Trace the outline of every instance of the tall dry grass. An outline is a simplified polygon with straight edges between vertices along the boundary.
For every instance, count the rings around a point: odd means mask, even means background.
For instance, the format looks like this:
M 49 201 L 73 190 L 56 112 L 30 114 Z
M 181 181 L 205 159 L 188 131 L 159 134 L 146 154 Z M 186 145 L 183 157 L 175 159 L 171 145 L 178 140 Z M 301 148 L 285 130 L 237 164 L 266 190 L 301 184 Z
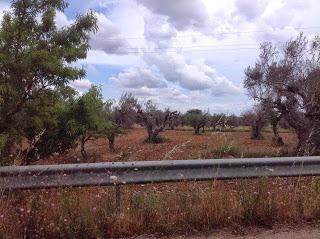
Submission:
M 87 189 L 69 189 L 45 190 L 34 192 L 25 192 L 10 193 L 1 196 L 0 213 L 0 232 L 1 238 L 114 238 L 144 234 L 176 234 L 210 230 L 221 227 L 232 227 L 238 225 L 272 226 L 276 223 L 287 223 L 307 221 L 320 219 L 320 180 L 316 178 L 293 178 L 283 179 L 270 179 L 181 183 L 138 186 L 122 186 L 121 215 L 116 214 L 114 198 L 114 187 L 102 187 Z

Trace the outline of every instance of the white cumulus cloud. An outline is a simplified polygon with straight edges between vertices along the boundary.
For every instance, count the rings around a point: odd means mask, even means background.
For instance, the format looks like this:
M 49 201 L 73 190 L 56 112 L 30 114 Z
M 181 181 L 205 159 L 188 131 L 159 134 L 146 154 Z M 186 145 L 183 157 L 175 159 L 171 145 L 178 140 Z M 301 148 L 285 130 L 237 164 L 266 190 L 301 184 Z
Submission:
M 203 1 L 199 0 L 160 0 L 162 1 L 156 0 L 139 0 L 137 1 L 145 6 L 151 11 L 156 14 L 163 15 L 167 17 L 169 22 L 178 30 L 184 30 L 191 27 L 203 27 L 208 19 L 208 13 Z
M 97 33 L 92 35 L 90 43 L 91 47 L 95 50 L 101 50 L 105 52 L 105 53 L 114 54 L 127 54 L 129 51 L 129 44 L 121 35 L 120 31 L 113 22 L 108 19 L 104 14 L 100 13 L 95 13 L 96 16 L 98 20 L 98 31 Z
M 110 79 L 120 84 L 122 87 L 134 89 L 145 87 L 146 88 L 165 88 L 167 85 L 163 78 L 160 76 L 156 74 L 149 69 L 141 68 L 130 68 L 123 72 L 121 72 L 116 76 L 110 78 Z
M 181 55 L 177 53 L 166 53 L 162 54 L 153 55 L 146 54 L 145 59 L 147 63 L 151 66 L 156 67 L 161 73 L 167 81 L 172 82 L 176 82 L 182 87 L 189 90 L 209 90 L 213 95 L 217 96 L 231 94 L 236 94 L 241 93 L 241 89 L 235 85 L 229 80 L 225 76 L 220 76 L 214 68 L 208 65 L 202 60 L 195 61 L 190 63 L 186 62 L 185 58 Z
M 81 80 L 76 80 L 72 82 L 69 83 L 70 86 L 75 89 L 81 94 L 82 94 L 89 90 L 93 83 L 90 80 L 86 79 L 79 79 Z

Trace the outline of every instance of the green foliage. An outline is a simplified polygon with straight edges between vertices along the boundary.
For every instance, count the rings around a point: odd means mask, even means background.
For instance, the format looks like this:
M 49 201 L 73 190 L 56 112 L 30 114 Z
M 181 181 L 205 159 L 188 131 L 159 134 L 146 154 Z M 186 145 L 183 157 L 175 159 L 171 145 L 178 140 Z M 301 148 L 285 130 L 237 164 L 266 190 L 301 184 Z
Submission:
M 136 122 L 137 118 L 137 110 L 139 107 L 138 100 L 130 93 L 125 93 L 121 95 L 121 96 L 118 103 L 114 108 L 114 112 L 113 112 L 116 123 L 120 125 L 124 128 L 127 129 L 131 128 L 134 123 Z
M 58 91 L 53 95 L 54 99 L 54 104 L 42 105 L 38 105 L 44 103 L 44 101 L 39 101 L 38 104 L 32 104 L 32 107 L 28 108 L 28 114 L 30 119 L 24 133 L 30 145 L 31 149 L 28 151 L 26 156 L 28 161 L 29 161 L 48 156 L 56 152 L 61 153 L 74 146 L 76 140 L 78 136 L 74 124 L 72 124 L 73 116 L 70 112 L 71 107 L 75 100 L 76 93 L 71 87 L 65 87 Z M 50 103 L 53 99 L 48 99 Z
M 89 34 L 97 30 L 96 18 L 91 11 L 84 15 L 79 15 L 76 20 L 71 26 L 58 29 L 55 23 L 55 15 L 57 10 L 62 11 L 68 6 L 65 0 L 42 1 L 38 0 L 13 0 L 10 11 L 6 12 L 3 17 L 0 28 L 0 134 L 4 134 L 11 138 L 19 139 L 27 138 L 30 142 L 34 140 L 35 135 L 52 135 L 53 128 L 61 124 L 60 119 L 66 117 L 59 109 L 59 105 L 63 100 L 56 103 L 58 98 L 71 93 L 60 90 L 71 91 L 65 87 L 69 82 L 85 76 L 85 71 L 81 68 L 74 67 L 71 63 L 84 58 L 89 48 Z
M 77 98 L 75 92 L 68 87 L 61 89 L 56 99 L 55 104 L 48 107 L 40 107 L 36 106 L 30 110 L 30 115 L 34 115 L 31 119 L 26 135 L 28 140 L 32 143 L 34 138 L 41 134 L 40 140 L 36 141 L 33 148 L 27 153 L 28 160 L 36 160 L 36 159 L 49 156 L 56 152 L 62 153 L 76 145 L 80 141 L 82 149 L 83 155 L 86 156 L 85 149 L 85 144 L 88 140 L 100 137 L 106 137 L 110 140 L 114 139 L 116 135 L 124 133 L 121 127 L 114 122 L 112 116 L 111 112 L 106 110 L 107 104 L 103 99 L 100 87 L 92 86 L 87 93 Z M 42 112 L 37 112 L 40 108 Z
M 165 140 L 163 137 L 157 136 L 153 138 L 146 138 L 144 141 L 144 142 L 152 144 L 159 144 L 164 142 Z
M 77 126 L 79 135 L 90 137 L 95 137 L 104 134 L 104 130 L 110 126 L 107 120 L 107 116 L 104 110 L 104 106 L 105 104 L 102 97 L 101 88 L 96 86 L 92 86 L 87 93 L 80 97 L 74 105 L 71 110 L 74 118 L 74 122 Z
M 195 134 L 200 134 L 200 128 L 204 127 L 206 124 L 208 120 L 208 115 L 202 112 L 201 110 L 197 109 L 193 109 L 186 112 L 188 113 L 185 114 L 185 118 L 188 124 L 192 126 L 194 128 L 195 132 Z
M 241 157 L 242 153 L 241 148 L 239 146 L 235 145 L 232 142 L 228 144 L 224 144 L 212 151 L 212 153 L 218 157 L 218 158 L 229 157 L 227 156 L 237 157 Z
M 228 157 L 240 158 L 244 155 L 241 148 L 237 145 L 233 144 L 233 142 L 229 142 L 231 143 L 226 143 L 221 145 L 217 147 L 213 147 L 208 145 L 204 145 L 203 147 L 203 151 L 202 151 L 197 155 L 195 156 L 196 158 L 213 159 L 230 158 Z
M 99 133 L 103 136 L 108 137 L 106 138 L 110 140 L 113 137 L 117 136 L 115 135 L 125 134 L 126 132 L 122 127 L 113 121 L 109 120 L 111 121 L 105 121 L 103 127 Z
M 78 99 L 71 109 L 71 113 L 73 116 L 73 123 L 77 130 L 77 134 L 81 139 L 81 151 L 83 156 L 86 157 L 86 154 L 84 146 L 87 141 L 98 137 L 105 137 L 109 140 L 110 146 L 113 150 L 113 146 L 116 135 L 123 133 L 122 129 L 119 125 L 115 123 L 112 112 L 109 111 L 110 107 L 109 102 L 104 102 L 103 97 L 101 92 L 101 88 L 93 85 L 86 94 L 85 94 Z

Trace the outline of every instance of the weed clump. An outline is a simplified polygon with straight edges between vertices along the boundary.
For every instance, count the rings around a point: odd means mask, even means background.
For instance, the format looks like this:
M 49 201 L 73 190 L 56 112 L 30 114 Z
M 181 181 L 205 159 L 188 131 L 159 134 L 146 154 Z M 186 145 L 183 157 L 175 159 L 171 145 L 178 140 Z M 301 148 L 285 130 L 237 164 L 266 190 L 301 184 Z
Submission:
M 210 158 L 214 159 L 223 158 L 231 158 L 229 157 L 235 158 L 239 158 L 243 156 L 242 151 L 240 147 L 231 143 L 228 144 L 224 144 L 218 147 L 209 147 L 207 146 L 198 156 L 198 158 L 208 159 Z
M 165 138 L 158 136 L 157 137 L 151 138 L 147 138 L 143 141 L 146 143 L 153 144 L 159 144 L 165 142 L 166 140 Z

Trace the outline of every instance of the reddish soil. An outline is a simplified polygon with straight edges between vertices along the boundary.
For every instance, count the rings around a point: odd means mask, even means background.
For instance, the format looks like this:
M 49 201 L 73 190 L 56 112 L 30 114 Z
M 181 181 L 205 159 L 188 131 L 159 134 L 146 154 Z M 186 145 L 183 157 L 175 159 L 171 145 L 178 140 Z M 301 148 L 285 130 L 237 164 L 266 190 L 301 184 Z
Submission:
M 269 156 L 269 157 L 278 155 L 284 147 L 277 147 L 272 144 L 272 133 L 264 133 L 265 140 L 251 140 L 249 132 L 207 132 L 202 135 L 194 135 L 192 131 L 186 131 L 168 130 L 160 134 L 164 138 L 164 142 L 159 144 L 151 144 L 145 143 L 146 133 L 145 129 L 131 129 L 127 134 L 119 136 L 116 140 L 116 152 L 109 151 L 106 139 L 99 139 L 87 142 L 86 149 L 90 159 L 83 160 L 79 151 L 79 148 L 70 150 L 68 153 L 48 158 L 36 163 L 40 164 L 77 163 L 86 162 L 126 161 L 143 160 L 164 160 L 168 159 L 177 160 L 185 159 L 208 158 L 212 157 L 210 152 L 220 147 L 227 147 L 234 146 L 242 152 L 244 157 L 249 155 L 253 157 Z M 293 152 L 293 149 L 296 143 L 296 138 L 294 133 L 282 133 L 282 137 L 287 145 L 286 150 L 288 150 L 289 154 Z M 229 157 L 229 155 L 223 155 L 223 157 Z

